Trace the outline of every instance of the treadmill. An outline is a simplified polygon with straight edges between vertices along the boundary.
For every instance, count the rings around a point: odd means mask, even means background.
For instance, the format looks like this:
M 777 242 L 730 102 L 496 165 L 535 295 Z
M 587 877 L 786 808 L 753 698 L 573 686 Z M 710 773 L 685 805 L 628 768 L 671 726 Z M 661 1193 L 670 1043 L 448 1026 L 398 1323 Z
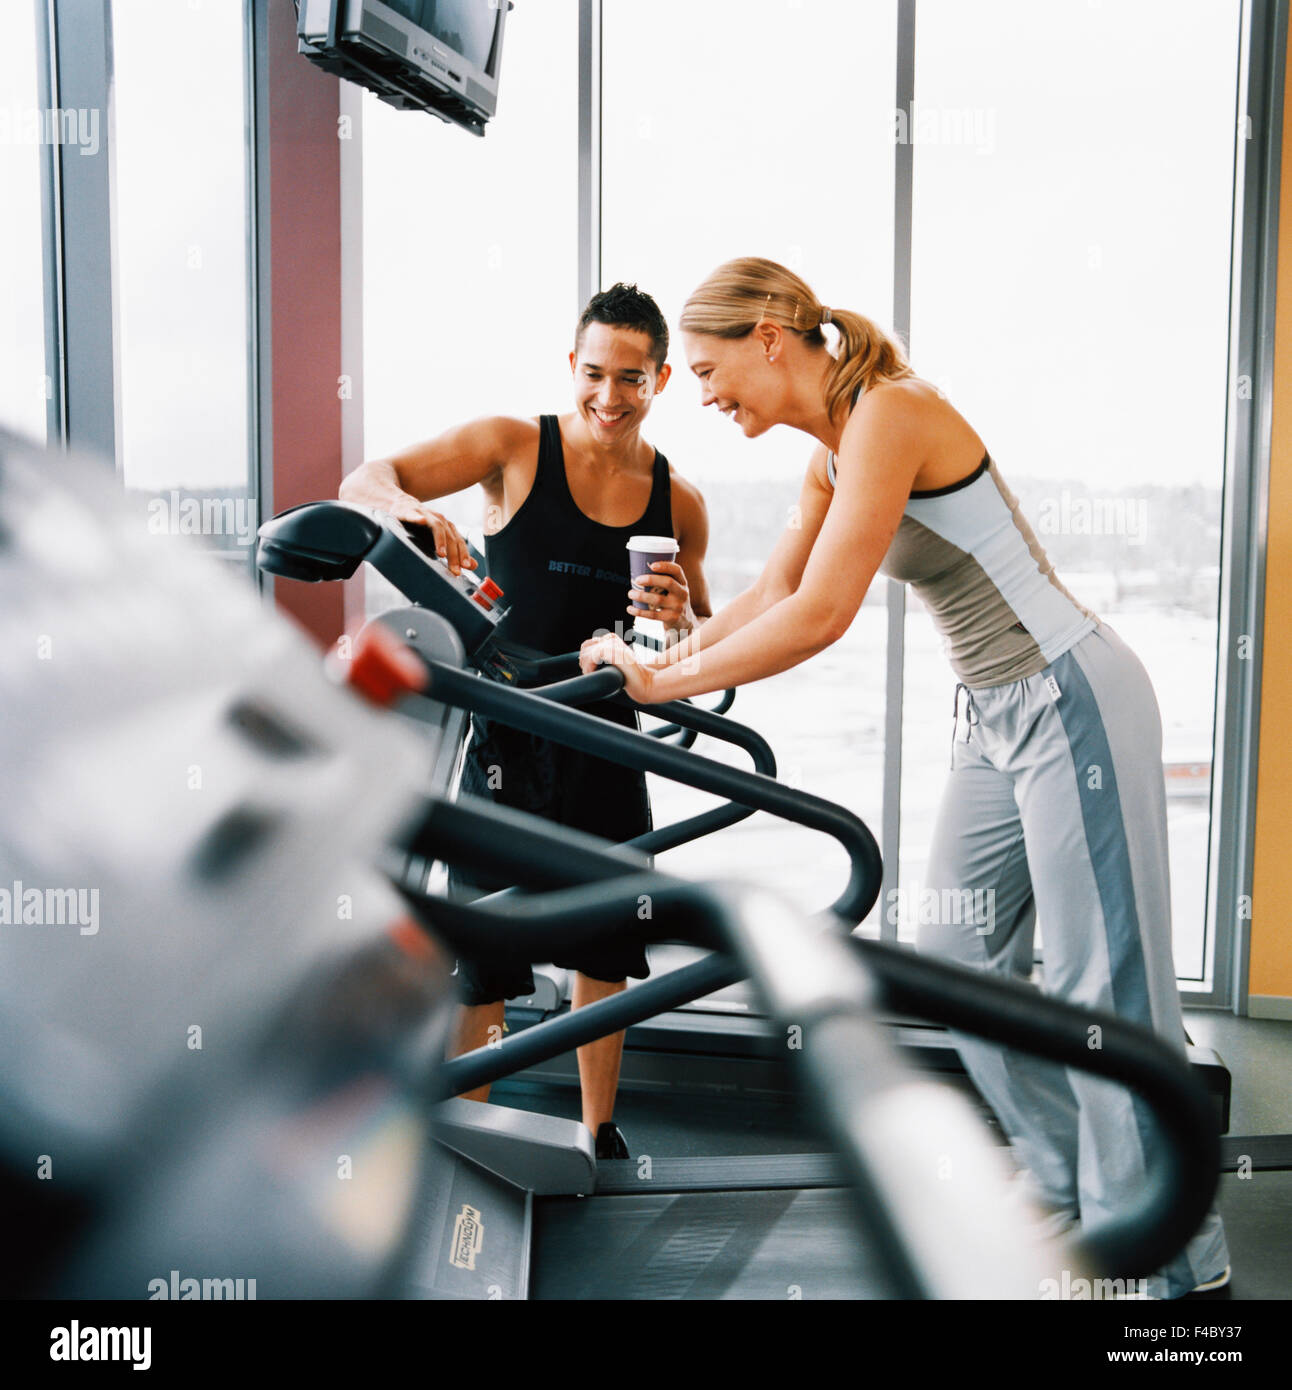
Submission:
M 498 632 L 505 600 L 480 604 L 472 576 L 453 577 L 437 557 L 430 537 L 375 509 L 332 500 L 297 505 L 261 526 L 257 563 L 274 574 L 306 581 L 345 579 L 366 561 L 412 604 L 376 619 L 431 663 L 475 670 L 493 684 L 483 689 L 442 672 L 437 714 L 412 716 L 457 722 L 432 733 L 430 786 L 438 792 L 455 785 L 468 708 L 511 723 L 500 699 L 508 691 L 547 683 L 550 703 L 570 698 L 551 684 L 579 674 L 577 654 L 550 656 L 503 639 Z M 607 758 L 711 791 L 726 803 L 636 838 L 629 847 L 655 855 L 738 822 L 760 809 L 832 834 L 844 844 L 866 842 L 863 857 L 877 864 L 878 850 L 864 823 L 843 808 L 775 783 L 775 755 L 761 735 L 725 716 L 736 694 L 727 690 L 713 710 L 686 701 L 633 708 L 664 724 L 645 732 L 660 756 L 650 757 L 648 740 L 623 729 L 624 738 L 598 737 L 601 725 L 578 744 Z M 620 1092 L 715 1094 L 787 1098 L 791 1093 L 788 1075 L 757 995 L 742 979 L 719 980 L 694 948 L 659 944 L 650 950 L 653 975 L 676 979 L 673 1003 L 628 1028 L 620 1077 Z M 974 1094 L 948 1029 L 896 1013 L 888 1018 L 896 1039 L 919 1066 L 942 1075 Z M 569 1010 L 565 972 L 535 970 L 536 994 L 507 1004 L 508 1027 L 517 1032 Z M 758 780 L 737 786 L 719 772 L 725 765 L 703 760 L 708 781 L 688 777 L 700 764 L 673 756 L 690 749 L 700 734 L 733 744 L 747 753 Z M 1209 1091 L 1222 1134 L 1229 1129 L 1231 1074 L 1214 1050 L 1189 1045 L 1188 1058 Z M 578 1084 L 572 1055 L 536 1063 L 526 1079 L 562 1087 Z M 860 867 L 854 862 L 850 884 L 830 907 L 855 929 L 865 916 L 854 894 Z M 536 707 L 525 707 L 523 728 L 561 741 L 561 734 Z M 819 815 L 812 821 L 795 814 L 809 805 Z M 629 703 L 618 689 L 610 698 Z M 484 558 L 473 550 L 482 575 Z

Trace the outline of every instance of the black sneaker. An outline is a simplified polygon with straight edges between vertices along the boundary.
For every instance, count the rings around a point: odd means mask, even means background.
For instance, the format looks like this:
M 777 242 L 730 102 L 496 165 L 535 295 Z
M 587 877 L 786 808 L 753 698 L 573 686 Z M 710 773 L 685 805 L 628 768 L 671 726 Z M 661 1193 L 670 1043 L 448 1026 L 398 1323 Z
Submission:
M 630 1154 L 625 1139 L 618 1127 L 613 1122 L 604 1122 L 598 1129 L 595 1142 L 595 1155 L 598 1160 L 629 1160 Z

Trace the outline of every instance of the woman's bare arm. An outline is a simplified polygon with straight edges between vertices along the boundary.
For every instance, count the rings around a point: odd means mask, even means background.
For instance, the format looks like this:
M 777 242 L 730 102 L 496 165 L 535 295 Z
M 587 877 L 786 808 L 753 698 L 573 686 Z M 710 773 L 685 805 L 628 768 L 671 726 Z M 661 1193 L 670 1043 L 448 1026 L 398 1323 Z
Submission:
M 710 647 L 764 613 L 778 601 L 796 590 L 830 504 L 831 492 L 825 472 L 826 450 L 822 447 L 813 453 L 801 491 L 799 501 L 757 581 L 693 631 L 690 637 L 669 650 L 667 657 L 669 664 L 694 658 L 701 649 Z
M 775 600 L 763 612 L 713 643 L 707 637 L 717 618 L 699 630 L 704 646 L 690 659 L 670 651 L 667 665 L 640 666 L 628 649 L 608 638 L 586 646 L 582 655 L 586 670 L 608 660 L 624 666 L 629 697 L 644 703 L 683 698 L 761 679 L 800 664 L 836 641 L 850 625 L 900 523 L 915 476 L 923 461 L 927 437 L 921 416 L 901 391 L 884 391 L 853 412 L 844 430 L 839 452 L 835 493 L 794 591 Z

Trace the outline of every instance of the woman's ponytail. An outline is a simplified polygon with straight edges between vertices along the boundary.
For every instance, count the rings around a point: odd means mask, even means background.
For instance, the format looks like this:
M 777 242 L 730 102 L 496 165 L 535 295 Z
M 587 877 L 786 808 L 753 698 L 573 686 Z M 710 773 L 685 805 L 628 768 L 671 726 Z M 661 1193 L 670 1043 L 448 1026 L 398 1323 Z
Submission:
M 762 321 L 774 322 L 785 330 L 796 332 L 811 346 L 827 347 L 821 324 L 832 323 L 839 333 L 839 347 L 826 380 L 826 402 L 832 418 L 844 411 L 857 388 L 867 389 L 875 380 L 894 380 L 914 374 L 900 342 L 867 317 L 847 310 L 827 309 L 796 272 L 765 258 L 742 258 L 719 265 L 689 297 L 678 320 L 681 330 L 729 339 L 745 337 Z
M 846 409 L 855 392 L 866 390 L 875 380 L 897 380 L 914 374 L 900 342 L 867 317 L 851 311 L 831 308 L 830 321 L 839 333 L 840 345 L 826 380 L 826 403 L 831 419 Z

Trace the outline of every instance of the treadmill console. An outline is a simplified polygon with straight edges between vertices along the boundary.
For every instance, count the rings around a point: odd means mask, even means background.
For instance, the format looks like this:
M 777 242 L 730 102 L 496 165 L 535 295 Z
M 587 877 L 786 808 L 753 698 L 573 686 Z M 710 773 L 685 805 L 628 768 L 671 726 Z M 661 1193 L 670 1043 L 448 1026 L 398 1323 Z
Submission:
M 507 609 L 501 606 L 502 591 L 490 581 L 467 573 L 454 576 L 435 550 L 432 533 L 414 524 L 408 526 L 381 510 L 337 500 L 326 500 L 294 507 L 267 521 L 260 527 L 257 560 L 259 568 L 284 577 L 311 582 L 349 578 L 361 563 L 368 562 L 413 603 L 442 615 L 459 635 L 472 662 L 487 675 L 513 683 L 517 678 L 510 662 L 496 649 L 495 636 Z

